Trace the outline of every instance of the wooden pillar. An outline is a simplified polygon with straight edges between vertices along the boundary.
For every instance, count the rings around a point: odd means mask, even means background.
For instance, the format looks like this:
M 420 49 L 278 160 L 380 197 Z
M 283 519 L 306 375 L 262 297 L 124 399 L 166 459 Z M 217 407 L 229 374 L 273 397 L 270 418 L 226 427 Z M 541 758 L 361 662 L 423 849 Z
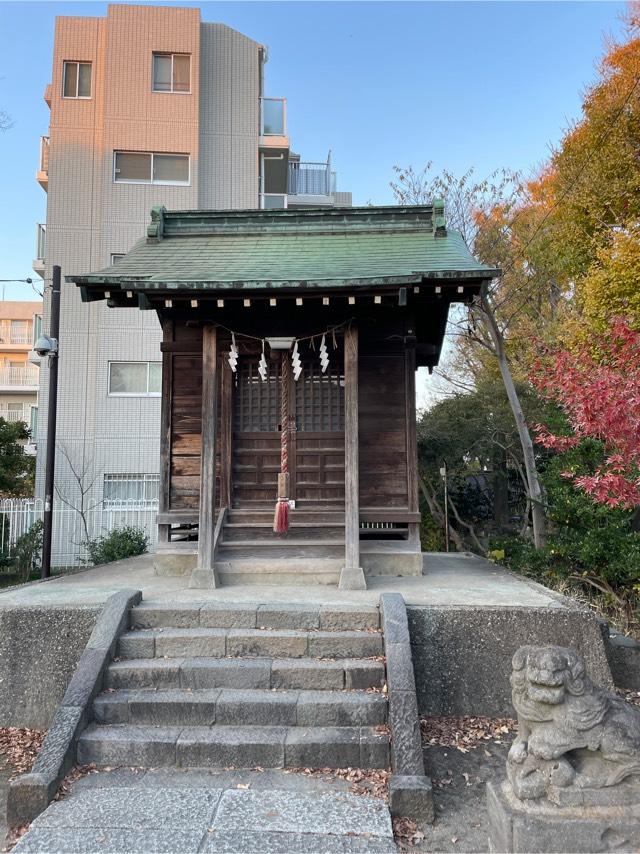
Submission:
M 218 585 L 215 575 L 214 563 L 215 541 L 214 533 L 216 462 L 216 440 L 218 393 L 217 346 L 217 327 L 207 325 L 203 330 L 203 347 L 202 354 L 203 362 L 202 385 L 202 440 L 200 486 L 198 549 L 198 558 L 197 567 L 192 573 L 189 587 L 202 588 L 214 588 Z
M 415 345 L 405 348 L 405 400 L 407 476 L 408 510 L 412 512 L 419 512 L 419 496 L 417 442 L 416 406 L 416 387 L 415 382 L 416 362 Z M 419 523 L 411 522 L 409 526 L 409 541 L 418 546 L 420 545 L 420 528 Z
M 232 443 L 232 372 L 225 358 L 220 362 L 221 406 L 220 426 L 221 430 L 220 445 L 220 508 L 231 507 L 231 501 Z
M 162 356 L 161 416 L 160 443 L 159 513 L 167 513 L 170 509 L 171 471 L 171 423 L 173 384 L 173 356 L 171 352 L 163 351 Z M 166 543 L 170 542 L 171 525 L 158 524 L 158 543 Z M 166 319 L 163 322 L 163 343 L 171 342 L 173 334 L 173 321 Z
M 366 589 L 364 573 L 360 563 L 359 533 L 359 456 L 358 429 L 359 425 L 358 410 L 358 332 L 356 324 L 352 324 L 345 331 L 344 342 L 345 413 L 345 565 L 341 572 L 339 584 L 340 589 Z

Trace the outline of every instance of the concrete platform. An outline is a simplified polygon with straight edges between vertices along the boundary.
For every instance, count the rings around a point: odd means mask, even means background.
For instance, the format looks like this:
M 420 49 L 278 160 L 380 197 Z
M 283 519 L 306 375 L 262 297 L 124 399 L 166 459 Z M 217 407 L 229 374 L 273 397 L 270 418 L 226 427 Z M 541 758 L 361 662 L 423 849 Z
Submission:
M 428 553 L 423 556 L 424 569 L 420 577 L 370 576 L 367 591 L 344 591 L 328 585 L 237 585 L 207 590 L 188 588 L 188 577 L 159 577 L 154 574 L 152 554 L 89 569 L 45 582 L 39 582 L 0 592 L 0 725 L 48 726 L 95 623 L 101 605 L 109 595 L 125 588 L 142 591 L 144 604 L 194 608 L 208 605 L 233 603 L 305 605 L 378 605 L 381 592 L 399 592 L 406 600 L 419 707 L 422 714 L 512 714 L 509 678 L 513 653 L 523 644 L 555 644 L 576 648 L 584 657 L 593 681 L 608 688 L 612 683 L 601 628 L 595 614 L 567 598 L 473 555 Z
M 54 605 L 94 606 L 100 604 L 112 593 L 125 587 L 143 590 L 144 602 L 196 602 L 213 600 L 223 602 L 346 602 L 377 605 L 380 592 L 400 591 L 408 605 L 425 606 L 453 606 L 559 608 L 572 606 L 569 601 L 539 585 L 517 576 L 479 557 L 468 554 L 424 553 L 423 558 L 423 574 L 418 577 L 375 576 L 367 579 L 368 589 L 364 591 L 344 591 L 324 585 L 235 585 L 207 591 L 188 588 L 188 576 L 159 577 L 154 574 L 154 555 L 146 555 L 93 568 L 45 582 L 36 582 L 0 593 L 0 607 Z

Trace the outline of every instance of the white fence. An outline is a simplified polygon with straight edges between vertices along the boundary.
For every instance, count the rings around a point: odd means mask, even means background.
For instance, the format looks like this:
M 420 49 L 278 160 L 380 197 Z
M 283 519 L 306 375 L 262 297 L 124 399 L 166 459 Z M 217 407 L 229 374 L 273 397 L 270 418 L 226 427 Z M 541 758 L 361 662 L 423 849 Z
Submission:
M 88 562 L 88 555 L 84 542 L 102 536 L 119 527 L 130 526 L 143 529 L 149 538 L 148 551 L 155 551 L 157 543 L 157 528 L 156 524 L 157 502 L 123 502 L 117 505 L 112 504 L 93 507 L 82 514 L 77 510 L 66 506 L 59 501 L 54 501 L 52 547 L 52 566 L 81 566 Z M 28 531 L 35 522 L 43 519 L 44 502 L 40 499 L 0 499 L 0 555 L 11 555 L 18 538 Z

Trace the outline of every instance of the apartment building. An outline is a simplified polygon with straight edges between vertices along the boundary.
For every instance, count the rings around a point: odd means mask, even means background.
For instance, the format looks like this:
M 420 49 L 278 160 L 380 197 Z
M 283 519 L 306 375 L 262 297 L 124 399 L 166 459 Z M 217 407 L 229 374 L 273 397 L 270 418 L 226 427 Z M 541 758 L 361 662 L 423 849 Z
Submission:
M 40 333 L 43 306 L 41 301 L 25 301 L 3 300 L 0 303 L 0 418 L 12 422 L 24 422 L 30 428 L 33 440 L 26 445 L 29 452 L 35 452 L 35 438 L 38 408 L 39 368 L 27 360 L 35 339 Z
M 350 205 L 349 193 L 338 193 L 330 156 L 323 162 L 306 162 L 291 150 L 286 123 L 286 99 L 265 96 L 266 48 L 223 24 L 201 22 L 200 9 L 125 5 L 110 5 L 106 17 L 59 17 L 56 21 L 51 82 L 43 95 L 50 108 L 50 128 L 42 140 L 37 180 L 47 193 L 47 220 L 37 235 L 42 244 L 46 232 L 46 253 L 40 247 L 34 269 L 50 282 L 53 263 L 62 266 L 63 276 L 115 264 L 145 232 L 152 206 L 162 205 L 171 210 Z M 56 475 L 59 493 L 71 504 L 151 503 L 157 495 L 159 463 L 161 329 L 155 311 L 112 311 L 102 302 L 82 303 L 77 288 L 63 285 L 61 308 L 58 428 Z M 48 370 L 41 371 L 41 408 L 46 407 Z M 39 454 L 37 488 L 42 492 L 44 454 Z M 41 418 L 38 448 L 44 448 L 46 426 Z M 45 330 L 49 304 L 45 297 Z

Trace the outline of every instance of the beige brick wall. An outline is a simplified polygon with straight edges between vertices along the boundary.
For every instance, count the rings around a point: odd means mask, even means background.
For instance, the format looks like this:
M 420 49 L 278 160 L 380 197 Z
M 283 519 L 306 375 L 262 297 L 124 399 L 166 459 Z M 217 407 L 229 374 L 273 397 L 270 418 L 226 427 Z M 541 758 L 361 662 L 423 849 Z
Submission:
M 144 236 L 151 206 L 164 204 L 168 209 L 258 207 L 258 44 L 221 24 L 201 24 L 199 9 L 119 5 L 110 5 L 106 18 L 60 17 L 56 21 L 53 61 L 45 279 L 50 281 L 53 263 L 61 264 L 63 276 L 106 267 L 111 253 L 123 253 Z M 108 360 L 158 361 L 161 336 L 156 313 L 107 308 L 106 303 L 81 304 L 79 289 L 63 284 L 60 344 L 58 440 L 78 468 L 86 470 L 85 481 L 94 483 L 88 499 L 101 500 L 104 472 L 151 473 L 159 470 L 159 400 L 155 398 L 116 398 L 107 396 Z M 113 152 L 117 150 L 149 151 L 190 154 L 190 186 L 161 186 L 113 182 Z M 188 52 L 191 56 L 191 94 L 152 92 L 152 52 Z M 64 60 L 92 61 L 92 98 L 87 100 L 61 98 Z M 69 499 L 79 497 L 65 455 L 57 455 L 57 481 Z M 45 418 L 40 419 L 38 482 L 41 489 L 45 449 Z M 40 411 L 46 412 L 48 371 L 42 372 Z M 45 300 L 45 326 L 48 330 L 49 300 Z

